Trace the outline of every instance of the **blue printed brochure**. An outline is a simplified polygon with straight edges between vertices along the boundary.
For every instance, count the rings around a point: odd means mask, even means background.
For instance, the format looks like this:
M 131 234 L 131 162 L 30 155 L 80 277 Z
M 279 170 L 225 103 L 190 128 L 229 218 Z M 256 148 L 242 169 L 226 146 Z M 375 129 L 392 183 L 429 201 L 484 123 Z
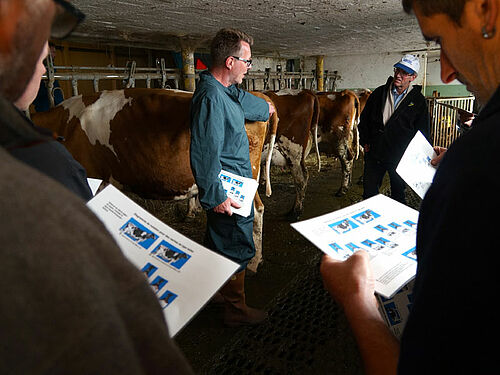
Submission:
M 368 252 L 375 279 L 375 292 L 386 298 L 391 298 L 415 276 L 417 266 L 416 251 L 416 232 L 419 212 L 386 196 L 380 194 L 376 196 L 337 211 L 290 225 L 326 254 L 338 260 L 345 260 L 357 251 L 364 250 Z
M 124 254 L 143 274 L 155 294 L 164 313 L 170 334 L 174 336 L 208 301 L 238 268 L 238 264 L 200 245 L 179 233 L 160 221 L 110 184 L 87 203 L 88 207 L 94 212 L 114 238 Z

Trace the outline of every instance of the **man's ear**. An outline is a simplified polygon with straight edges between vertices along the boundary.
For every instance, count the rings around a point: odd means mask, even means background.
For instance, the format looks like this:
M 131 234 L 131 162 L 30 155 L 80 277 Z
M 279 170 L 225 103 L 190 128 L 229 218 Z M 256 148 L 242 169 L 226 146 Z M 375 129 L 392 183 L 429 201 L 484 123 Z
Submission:
M 498 0 L 476 0 L 478 14 L 482 22 L 481 26 L 483 27 L 483 32 L 490 33 L 494 34 L 496 29 L 499 7 Z
M 227 57 L 225 61 L 225 67 L 229 70 L 231 70 L 233 66 L 234 62 L 233 58 L 229 57 Z
M 1 2 L 0 7 L 0 53 L 9 53 L 12 43 L 16 29 L 17 23 L 19 19 L 24 8 L 24 2 L 20 0 L 7 0 Z

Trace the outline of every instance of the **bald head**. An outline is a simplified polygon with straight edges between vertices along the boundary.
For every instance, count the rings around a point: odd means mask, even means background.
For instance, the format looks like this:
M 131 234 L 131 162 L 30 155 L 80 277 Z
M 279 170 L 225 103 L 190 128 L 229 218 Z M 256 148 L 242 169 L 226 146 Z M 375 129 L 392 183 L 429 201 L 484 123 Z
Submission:
M 0 95 L 13 103 L 20 97 L 34 73 L 37 61 L 49 37 L 52 21 L 55 14 L 56 7 L 53 0 L 1 0 L 0 7 L 0 41 L 2 45 L 0 49 Z

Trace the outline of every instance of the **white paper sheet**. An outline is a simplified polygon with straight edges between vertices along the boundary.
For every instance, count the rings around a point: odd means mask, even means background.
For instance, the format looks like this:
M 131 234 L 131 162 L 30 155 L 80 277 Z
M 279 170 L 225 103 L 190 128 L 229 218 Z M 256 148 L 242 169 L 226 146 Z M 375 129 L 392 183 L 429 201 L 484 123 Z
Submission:
M 229 197 L 241 205 L 241 208 L 231 208 L 232 212 L 247 218 L 250 215 L 253 202 L 258 186 L 258 182 L 253 179 L 240 176 L 224 170 L 221 170 L 219 177 L 221 179 L 223 187 L 228 197 Z
M 417 266 L 415 249 L 416 243 L 416 230 L 419 212 L 388 197 L 380 194 L 361 202 L 337 211 L 311 219 L 291 224 L 294 228 L 321 250 L 333 258 L 340 260 L 345 260 L 355 252 L 361 250 L 365 250 L 370 254 L 372 267 L 375 279 L 375 291 L 386 298 L 390 298 L 409 281 L 414 278 Z
M 401 339 L 403 331 L 408 319 L 413 302 L 413 296 L 414 280 L 412 280 L 400 290 L 390 299 L 385 298 L 379 295 L 377 297 L 379 304 L 379 310 L 389 328 L 398 339 Z
M 88 202 L 88 207 L 97 215 L 114 238 L 124 254 L 145 276 L 158 298 L 166 319 L 170 333 L 173 337 L 207 302 L 238 268 L 239 265 L 205 248 L 167 226 L 139 206 L 111 185 L 109 185 Z
M 407 184 L 423 199 L 427 191 L 431 185 L 436 171 L 436 167 L 432 166 L 430 161 L 437 156 L 430 144 L 420 131 L 418 131 L 408 146 L 397 167 L 396 171 Z
M 87 178 L 87 181 L 91 190 L 92 193 L 95 197 L 95 195 L 103 180 L 94 178 Z

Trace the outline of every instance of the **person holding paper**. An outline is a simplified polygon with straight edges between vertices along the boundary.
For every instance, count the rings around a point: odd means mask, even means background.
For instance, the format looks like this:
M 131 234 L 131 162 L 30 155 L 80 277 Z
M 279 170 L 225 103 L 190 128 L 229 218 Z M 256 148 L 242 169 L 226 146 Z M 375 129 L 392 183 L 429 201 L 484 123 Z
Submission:
M 417 56 L 408 54 L 394 65 L 394 76 L 388 78 L 386 84 L 379 87 L 369 96 L 364 109 L 360 117 L 359 130 L 360 140 L 365 152 L 364 163 L 363 186 L 364 190 L 363 195 L 364 200 L 379 193 L 380 186 L 387 171 L 389 175 L 391 188 L 391 198 L 405 204 L 405 183 L 395 170 L 406 148 L 418 130 L 429 140 L 430 136 L 430 121 L 426 102 L 421 92 L 421 86 L 412 84 L 419 72 L 420 64 Z
M 12 104 L 20 98 L 36 67 L 36 63 L 50 35 L 60 38 L 71 32 L 82 20 L 83 14 L 65 0 L 1 0 L 0 5 L 0 187 L 2 222 L 0 229 L 0 263 L 2 267 L 0 320 L 1 344 L 0 353 L 0 374 L 193 374 L 191 368 L 171 338 L 159 303 L 142 274 L 124 256 L 104 226 L 77 196 L 51 178 L 13 157 L 7 149 L 27 141 L 46 141 L 26 121 L 24 115 L 15 109 Z
M 222 288 L 221 293 L 225 299 L 225 322 L 230 325 L 255 324 L 264 320 L 266 316 L 265 312 L 247 307 L 245 301 L 244 286 L 245 268 L 255 253 L 253 238 L 253 212 L 247 217 L 232 214 L 231 207 L 240 208 L 239 204 L 227 196 L 218 175 L 222 169 L 244 177 L 252 178 L 248 140 L 245 129 L 245 119 L 252 121 L 266 121 L 275 109 L 264 100 L 238 88 L 251 65 L 251 47 L 253 40 L 250 36 L 236 29 L 222 29 L 215 36 L 211 45 L 212 66 L 209 70 L 201 73 L 198 86 L 193 96 L 191 110 L 191 135 L 190 156 L 192 169 L 199 192 L 200 203 L 207 213 L 207 227 L 205 239 L 206 246 L 240 264 L 239 272 Z
M 469 132 L 455 141 L 443 157 L 432 184 L 421 205 L 417 233 L 417 253 L 418 265 L 410 313 L 400 343 L 396 341 L 382 320 L 373 297 L 373 280 L 366 253 L 358 252 L 343 263 L 324 256 L 321 269 L 325 285 L 335 299 L 343 306 L 357 339 L 365 364 L 367 374 L 441 374 L 490 374 L 498 369 L 498 356 L 495 343 L 500 332 L 500 326 L 495 305 L 496 293 L 492 292 L 498 284 L 499 251 L 477 252 L 482 243 L 497 243 L 499 222 L 491 216 L 498 211 L 499 202 L 500 178 L 490 167 L 500 165 L 500 156 L 497 145 L 500 138 L 500 0 L 402 0 L 405 11 L 415 13 L 425 39 L 441 46 L 441 78 L 444 83 L 450 83 L 456 79 L 465 84 L 481 103 L 482 109 Z

